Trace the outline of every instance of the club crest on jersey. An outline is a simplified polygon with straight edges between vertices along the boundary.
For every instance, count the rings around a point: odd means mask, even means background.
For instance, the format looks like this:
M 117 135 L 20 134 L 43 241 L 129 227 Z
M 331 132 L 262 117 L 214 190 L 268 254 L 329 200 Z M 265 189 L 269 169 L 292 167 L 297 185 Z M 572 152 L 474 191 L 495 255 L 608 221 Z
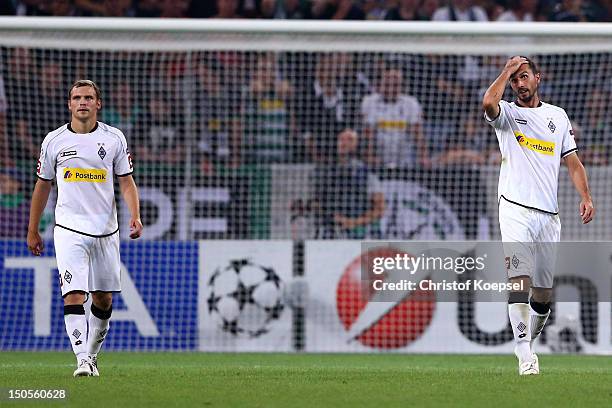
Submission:
M 94 169 L 72 168 L 64 168 L 63 178 L 65 182 L 89 182 L 102 183 L 107 181 L 107 170 L 103 169 Z
M 548 127 L 552 134 L 553 133 L 554 133 L 556 129 L 556 127 L 553 122 L 552 119 L 549 119 L 549 122 Z
M 106 152 L 102 145 L 98 151 L 98 153 L 99 157 L 103 160 L 106 155 Z

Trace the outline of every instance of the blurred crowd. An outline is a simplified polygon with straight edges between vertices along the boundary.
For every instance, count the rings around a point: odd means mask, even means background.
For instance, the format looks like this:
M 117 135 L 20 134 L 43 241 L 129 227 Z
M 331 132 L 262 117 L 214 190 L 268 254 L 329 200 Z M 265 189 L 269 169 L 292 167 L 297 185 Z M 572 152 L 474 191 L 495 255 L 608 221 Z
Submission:
M 485 90 L 503 68 L 508 56 L 418 54 L 383 52 L 280 52 L 224 51 L 169 52 L 58 50 L 2 46 L 0 50 L 0 215 L 3 220 L 12 220 L 1 234 L 20 234 L 27 224 L 28 198 L 31 193 L 34 169 L 43 136 L 70 120 L 66 105 L 68 87 L 77 78 L 91 78 L 101 86 L 103 101 L 99 119 L 124 131 L 133 154 L 139 184 L 156 183 L 161 187 L 175 189 L 186 179 L 193 185 L 240 172 L 261 173 L 275 164 L 310 165 L 314 170 L 309 180 L 295 179 L 296 187 L 311 192 L 311 198 L 291 205 L 292 220 L 313 216 L 316 236 L 326 238 L 343 237 L 388 236 L 386 230 L 371 231 L 386 209 L 379 178 L 389 177 L 439 183 L 443 174 L 455 175 L 468 187 L 458 190 L 454 178 L 448 189 L 462 203 L 472 203 L 480 169 L 498 165 L 501 159 L 496 138 L 482 117 L 481 100 Z M 612 152 L 612 116 L 609 109 L 612 92 L 612 54 L 606 53 L 533 55 L 543 70 L 540 91 L 543 100 L 564 107 L 571 118 L 580 157 L 587 166 L 609 166 Z M 509 90 L 504 99 L 514 99 Z
M 612 1 L 608 0 L 0 0 L 0 14 L 9 15 L 54 16 L 146 17 L 179 18 L 255 18 L 278 19 L 333 19 L 338 20 L 457 21 L 534 21 L 585 22 L 612 21 Z

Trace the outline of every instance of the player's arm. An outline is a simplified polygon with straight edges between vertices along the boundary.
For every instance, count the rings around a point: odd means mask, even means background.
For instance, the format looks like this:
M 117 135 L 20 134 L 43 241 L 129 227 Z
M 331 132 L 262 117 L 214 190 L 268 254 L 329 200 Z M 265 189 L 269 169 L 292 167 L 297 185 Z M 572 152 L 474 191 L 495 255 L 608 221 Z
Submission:
M 39 233 L 39 223 L 47 203 L 52 186 L 52 182 L 49 180 L 44 180 L 39 178 L 35 185 L 32 197 L 31 204 L 28 230 L 27 237 L 27 245 L 32 254 L 39 257 L 43 251 L 44 247 L 43 241 Z
M 127 204 L 130 214 L 130 219 L 129 223 L 130 231 L 130 238 L 135 239 L 141 236 L 143 227 L 140 217 L 140 212 L 138 190 L 131 174 L 124 176 L 118 177 L 121 192 L 123 197 Z
M 581 198 L 579 209 L 583 224 L 586 224 L 592 220 L 595 214 L 595 211 L 590 192 L 586 171 L 577 154 L 572 153 L 563 158 L 568 168 L 570 177 Z
M 508 60 L 504 68 L 501 73 L 489 87 L 485 93 L 482 102 L 484 111 L 489 119 L 494 119 L 498 117 L 500 113 L 500 109 L 499 104 L 503 96 L 507 84 L 513 74 L 519 69 L 522 64 L 528 63 L 527 58 L 516 56 Z
M 371 208 L 360 216 L 353 218 L 344 216 L 340 214 L 334 214 L 334 221 L 345 229 L 352 229 L 361 226 L 368 225 L 380 219 L 384 215 L 385 207 L 385 201 L 384 194 L 380 192 L 376 192 L 371 195 Z

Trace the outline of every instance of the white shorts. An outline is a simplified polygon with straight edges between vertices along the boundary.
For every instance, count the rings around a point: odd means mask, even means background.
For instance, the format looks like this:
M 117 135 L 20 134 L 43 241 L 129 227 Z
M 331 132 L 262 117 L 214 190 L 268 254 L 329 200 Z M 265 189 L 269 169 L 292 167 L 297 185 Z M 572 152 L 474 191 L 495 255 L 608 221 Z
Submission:
M 552 288 L 553 284 L 557 244 L 560 240 L 561 225 L 559 216 L 545 213 L 540 211 L 530 209 L 509 202 L 501 197 L 499 204 L 499 222 L 505 257 L 508 278 L 523 276 L 530 276 L 533 287 L 544 288 Z
M 74 291 L 92 292 L 96 291 L 115 292 L 121 291 L 120 272 L 119 239 L 119 232 L 106 237 L 92 237 L 70 231 L 56 226 L 54 230 L 54 242 L 62 296 Z

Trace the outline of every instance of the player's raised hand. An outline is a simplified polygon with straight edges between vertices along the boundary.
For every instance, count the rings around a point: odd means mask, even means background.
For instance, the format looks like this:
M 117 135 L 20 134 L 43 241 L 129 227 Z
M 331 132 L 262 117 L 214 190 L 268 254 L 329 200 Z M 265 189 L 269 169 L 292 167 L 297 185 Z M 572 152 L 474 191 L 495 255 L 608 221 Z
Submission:
M 520 67 L 521 65 L 526 64 L 529 62 L 526 57 L 518 56 L 514 56 L 507 61 L 504 68 L 504 72 L 508 73 L 510 75 L 514 74 Z
M 129 224 L 130 228 L 130 232 L 129 236 L 131 239 L 135 239 L 139 238 L 142 234 L 143 227 L 142 223 L 140 219 L 131 219 Z
M 40 256 L 44 249 L 44 244 L 42 239 L 38 231 L 28 231 L 27 238 L 27 244 L 28 248 L 32 254 L 36 256 Z
M 583 224 L 586 224 L 590 222 L 593 218 L 595 214 L 595 210 L 592 201 L 589 199 L 582 199 L 580 203 L 580 213 Z

